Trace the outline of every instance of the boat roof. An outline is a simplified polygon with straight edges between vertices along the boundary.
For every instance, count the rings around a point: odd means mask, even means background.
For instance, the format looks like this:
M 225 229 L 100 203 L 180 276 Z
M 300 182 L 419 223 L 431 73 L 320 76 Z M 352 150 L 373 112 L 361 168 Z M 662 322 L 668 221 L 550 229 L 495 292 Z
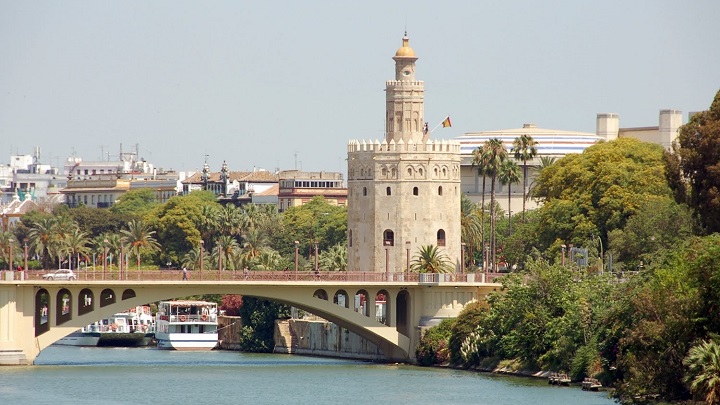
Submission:
M 203 301 L 191 300 L 176 300 L 172 301 L 164 301 L 160 302 L 161 306 L 163 304 L 169 304 L 175 306 L 187 306 L 198 305 L 196 306 L 205 305 L 217 305 L 216 303 L 212 302 Z

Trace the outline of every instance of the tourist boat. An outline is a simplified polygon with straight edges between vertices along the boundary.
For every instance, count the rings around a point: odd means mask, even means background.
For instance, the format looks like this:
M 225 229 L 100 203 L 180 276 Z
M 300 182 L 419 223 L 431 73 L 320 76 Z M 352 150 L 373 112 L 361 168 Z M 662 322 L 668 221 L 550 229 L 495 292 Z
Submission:
M 79 330 L 68 335 L 56 342 L 57 345 L 115 347 L 137 347 L 150 345 L 153 341 L 155 329 L 155 322 L 149 306 L 137 306 L 127 311 L 115 314 L 111 317 L 103 319 L 88 325 Z
M 184 300 L 177 301 L 164 301 L 159 303 L 156 318 L 156 334 L 157 348 L 170 350 L 191 351 L 212 350 L 218 343 L 218 331 L 217 304 L 212 302 Z

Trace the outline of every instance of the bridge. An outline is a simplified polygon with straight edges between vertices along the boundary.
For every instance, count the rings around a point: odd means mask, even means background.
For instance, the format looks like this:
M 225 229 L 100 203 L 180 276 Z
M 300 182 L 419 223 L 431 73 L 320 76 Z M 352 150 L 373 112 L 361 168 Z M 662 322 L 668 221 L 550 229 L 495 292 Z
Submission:
M 86 325 L 138 305 L 188 296 L 210 294 L 236 294 L 267 299 L 292 306 L 321 317 L 359 335 L 376 344 L 389 361 L 411 361 L 420 338 L 421 329 L 445 318 L 454 317 L 468 304 L 481 299 L 501 286 L 484 274 L 353 273 L 349 272 L 296 273 L 292 272 L 207 272 L 193 275 L 189 281 L 181 281 L 180 272 L 158 271 L 103 274 L 88 271 L 79 273 L 79 279 L 67 281 L 46 281 L 37 274 L 25 274 L 21 281 L 6 272 L 0 282 L 0 365 L 31 365 L 41 351 L 61 338 Z M 384 314 L 375 314 L 377 296 L 384 298 Z M 364 295 L 364 305 L 357 307 L 355 298 Z

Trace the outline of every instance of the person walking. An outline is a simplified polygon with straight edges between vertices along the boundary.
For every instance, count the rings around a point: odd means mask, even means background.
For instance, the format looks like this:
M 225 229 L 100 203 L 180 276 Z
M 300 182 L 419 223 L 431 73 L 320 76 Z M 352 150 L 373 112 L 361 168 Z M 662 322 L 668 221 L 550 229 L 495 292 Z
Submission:
M 183 267 L 182 272 L 183 277 L 182 278 L 183 281 L 187 281 L 188 279 L 187 267 Z

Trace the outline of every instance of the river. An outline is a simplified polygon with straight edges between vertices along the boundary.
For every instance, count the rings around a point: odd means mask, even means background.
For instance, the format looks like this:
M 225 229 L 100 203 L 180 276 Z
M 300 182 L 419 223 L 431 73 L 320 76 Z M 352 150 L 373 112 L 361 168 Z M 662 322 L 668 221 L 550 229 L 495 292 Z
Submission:
M 343 403 L 432 404 L 544 405 L 606 405 L 615 403 L 603 392 L 586 392 L 577 387 L 551 387 L 543 380 L 446 369 L 369 363 L 358 361 L 275 354 L 249 354 L 229 351 L 189 352 L 160 351 L 154 348 L 86 348 L 66 346 L 51 346 L 41 352 L 34 366 L 0 367 L 0 404 L 143 404 L 163 405 L 196 404 L 339 404 Z

